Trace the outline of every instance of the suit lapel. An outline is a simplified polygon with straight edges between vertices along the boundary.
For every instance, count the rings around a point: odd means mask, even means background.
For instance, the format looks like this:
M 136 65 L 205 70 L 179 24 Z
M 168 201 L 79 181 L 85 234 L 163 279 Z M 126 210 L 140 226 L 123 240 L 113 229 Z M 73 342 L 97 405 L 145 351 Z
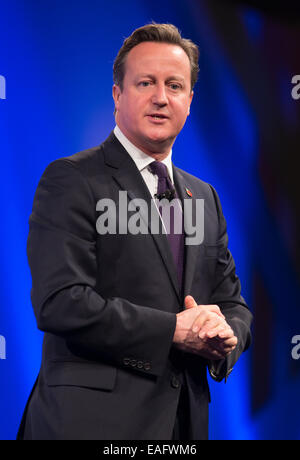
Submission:
M 184 204 L 186 199 L 191 201 L 191 208 L 192 212 L 185 212 L 184 215 L 184 219 L 185 223 L 184 228 L 186 229 L 189 222 L 195 225 L 196 201 L 195 193 L 192 193 L 193 189 L 192 187 L 183 176 L 181 172 L 177 168 L 173 166 L 174 181 L 175 185 L 178 195 L 181 200 L 184 212 L 185 206 Z M 183 300 L 185 296 L 190 294 L 192 282 L 193 280 L 195 267 L 198 255 L 199 255 L 199 245 L 185 245 L 185 265 L 184 272 L 183 295 Z M 185 237 L 187 236 L 185 233 Z
M 128 200 L 132 200 L 137 198 L 142 199 L 147 203 L 148 210 L 151 210 L 151 205 L 152 197 L 147 187 L 139 170 L 130 156 L 112 133 L 103 146 L 106 164 L 111 168 L 111 173 L 113 178 L 117 183 L 120 189 L 127 192 Z M 181 303 L 179 288 L 176 269 L 167 237 L 165 234 L 153 234 L 151 231 L 151 223 L 150 214 L 145 215 L 143 208 L 139 211 L 142 219 L 147 223 L 149 232 L 153 238 L 169 276 L 172 285 L 175 291 L 179 301 Z M 155 207 L 155 211 L 158 215 L 158 212 Z

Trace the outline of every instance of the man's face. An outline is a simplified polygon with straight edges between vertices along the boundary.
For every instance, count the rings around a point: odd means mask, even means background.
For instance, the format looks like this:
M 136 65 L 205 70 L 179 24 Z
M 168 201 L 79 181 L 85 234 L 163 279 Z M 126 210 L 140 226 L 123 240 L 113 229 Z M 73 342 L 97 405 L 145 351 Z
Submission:
M 189 58 L 183 49 L 176 45 L 153 42 L 143 42 L 132 49 L 128 54 L 125 66 L 125 73 L 122 92 L 118 86 L 114 85 L 113 90 L 116 112 L 116 121 L 120 129 L 131 142 L 147 154 L 168 153 L 176 137 L 183 127 L 187 117 L 193 94 L 191 90 L 191 70 Z

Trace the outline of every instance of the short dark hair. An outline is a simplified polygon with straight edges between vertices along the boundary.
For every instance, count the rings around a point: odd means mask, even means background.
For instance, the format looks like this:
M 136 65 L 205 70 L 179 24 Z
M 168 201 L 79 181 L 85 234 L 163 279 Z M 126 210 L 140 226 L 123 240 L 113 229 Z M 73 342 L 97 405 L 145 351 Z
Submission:
M 124 40 L 123 44 L 118 53 L 113 66 L 113 79 L 115 84 L 123 90 L 123 83 L 125 72 L 125 65 L 127 56 L 131 49 L 143 42 L 156 42 L 172 44 L 180 46 L 186 53 L 189 59 L 191 67 L 191 88 L 192 90 L 198 78 L 199 68 L 198 62 L 199 58 L 199 51 L 198 46 L 188 39 L 182 38 L 181 34 L 177 27 L 171 24 L 160 24 L 152 22 L 154 23 L 145 25 L 133 31 L 133 32 L 129 37 Z

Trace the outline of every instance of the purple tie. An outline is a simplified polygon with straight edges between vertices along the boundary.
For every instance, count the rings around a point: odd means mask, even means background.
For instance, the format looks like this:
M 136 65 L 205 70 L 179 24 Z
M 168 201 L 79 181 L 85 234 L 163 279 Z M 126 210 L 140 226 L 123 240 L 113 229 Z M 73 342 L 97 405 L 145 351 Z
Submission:
M 154 161 L 149 166 L 151 172 L 158 176 L 158 184 L 157 195 L 160 196 L 167 192 L 166 197 L 168 197 L 168 191 L 173 191 L 172 198 L 176 198 L 172 204 L 169 215 L 170 215 L 170 222 L 164 222 L 167 232 L 168 239 L 177 271 L 178 279 L 180 288 L 182 288 L 183 272 L 184 248 L 183 219 L 182 209 L 179 202 L 175 189 L 169 178 L 166 165 L 158 161 Z M 159 211 L 163 219 L 163 207 L 160 203 L 159 207 Z M 179 226 L 175 225 L 174 218 L 180 219 Z M 178 230 L 181 226 L 181 232 L 178 234 Z M 177 232 L 174 231 L 177 228 Z

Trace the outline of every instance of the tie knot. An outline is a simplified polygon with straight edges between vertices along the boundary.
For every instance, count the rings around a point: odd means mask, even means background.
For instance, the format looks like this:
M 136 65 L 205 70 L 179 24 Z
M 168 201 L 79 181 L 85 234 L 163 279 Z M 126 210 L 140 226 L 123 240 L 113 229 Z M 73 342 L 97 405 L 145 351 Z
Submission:
M 160 178 L 168 178 L 168 173 L 166 165 L 164 163 L 157 161 L 152 161 L 154 162 L 150 163 L 149 167 L 152 173 L 157 175 Z

